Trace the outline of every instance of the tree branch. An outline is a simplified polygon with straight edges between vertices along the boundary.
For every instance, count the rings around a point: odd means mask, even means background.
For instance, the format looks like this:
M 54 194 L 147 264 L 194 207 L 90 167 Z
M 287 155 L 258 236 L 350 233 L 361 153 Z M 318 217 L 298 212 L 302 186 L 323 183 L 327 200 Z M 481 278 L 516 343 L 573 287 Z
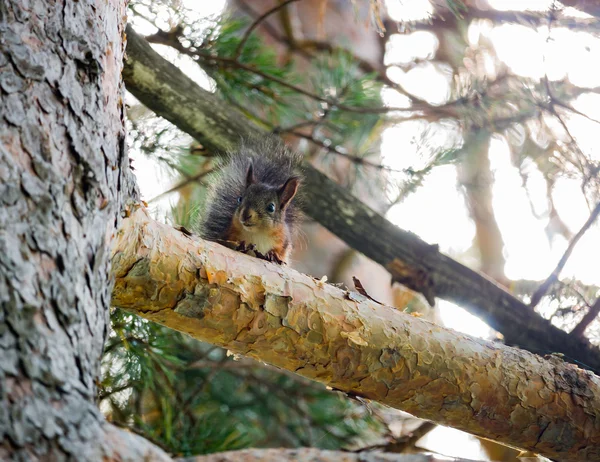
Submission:
M 314 136 L 305 134 L 295 130 L 281 130 L 281 133 L 287 133 L 295 137 L 304 139 L 332 154 L 342 157 L 355 164 L 380 170 L 384 170 L 394 172 L 400 172 L 400 170 L 394 169 L 385 165 L 372 162 L 364 158 L 357 155 L 350 154 L 341 150 L 342 149 L 334 145 L 328 144 L 318 139 Z
M 206 176 L 213 172 L 212 168 L 207 170 L 200 172 L 183 180 L 169 189 L 155 196 L 148 200 L 148 204 L 156 201 L 191 184 L 197 182 Z
M 534 351 L 560 352 L 593 369 L 600 370 L 600 351 L 584 340 L 570 336 L 544 319 L 519 300 L 485 277 L 440 253 L 437 248 L 426 243 L 413 234 L 400 229 L 356 198 L 309 164 L 305 164 L 305 212 L 352 247 L 388 269 L 393 279 L 418 292 L 423 293 L 430 302 L 439 297 L 461 305 L 503 334 L 507 343 Z M 178 69 L 155 52 L 132 28 L 128 26 L 127 61 L 122 73 L 128 89 L 147 106 L 199 141 L 203 145 L 217 153 L 235 147 L 242 137 L 251 138 L 265 136 L 263 132 L 214 95 L 197 86 Z
M 317 56 L 309 51 L 313 49 L 319 51 L 324 51 L 329 53 L 338 52 L 344 53 L 351 57 L 352 61 L 357 63 L 359 69 L 364 73 L 376 75 L 376 80 L 394 89 L 408 98 L 412 101 L 422 103 L 426 103 L 426 101 L 409 93 L 400 85 L 389 78 L 386 73 L 384 68 L 378 69 L 367 61 L 355 55 L 351 50 L 337 46 L 334 46 L 327 42 L 310 40 L 299 41 L 291 40 L 286 36 L 281 34 L 268 22 L 263 22 L 262 26 L 267 34 L 277 41 L 286 46 L 291 51 L 306 59 L 311 60 Z M 251 8 L 249 4 L 242 0 L 238 0 L 236 3 L 242 11 L 251 17 L 257 17 L 258 13 Z
M 195 60 L 200 60 L 206 66 L 239 69 L 263 78 L 311 99 L 342 111 L 363 114 L 385 114 L 398 112 L 403 113 L 432 110 L 439 112 L 440 116 L 447 115 L 447 116 L 456 115 L 455 106 L 459 103 L 463 103 L 467 101 L 452 101 L 443 105 L 435 106 L 411 96 L 413 102 L 410 108 L 382 106 L 375 107 L 351 106 L 342 104 L 332 99 L 319 95 L 299 86 L 290 83 L 283 79 L 241 62 L 236 58 L 220 56 L 196 48 L 184 46 L 179 40 L 179 36 L 174 34 L 173 31 L 166 32 L 159 29 L 158 32 L 145 38 L 148 42 L 166 45 Z
M 560 1 L 563 5 L 575 8 L 597 18 L 600 18 L 600 3 L 595 0 L 562 0 Z
M 133 207 L 117 233 L 112 252 L 112 269 L 116 280 L 111 299 L 114 305 L 199 339 L 293 372 L 354 396 L 370 399 L 432 421 L 538 453 L 550 458 L 568 460 L 600 460 L 600 377 L 554 357 L 547 360 L 526 351 L 470 337 L 378 304 L 355 292 L 345 291 L 289 269 L 233 251 L 217 244 L 185 235 L 167 225 L 152 221 L 145 209 Z
M 144 437 L 138 435 L 109 423 L 105 422 L 103 425 L 104 434 L 103 443 L 103 456 L 102 460 L 107 462 L 134 461 L 168 462 L 173 460 L 167 453 Z
M 429 454 L 389 454 L 381 452 L 370 452 L 367 458 L 364 453 L 354 453 L 339 451 L 326 450 L 315 448 L 298 448 L 296 449 L 248 449 L 218 453 L 182 459 L 178 459 L 179 462 L 279 462 L 284 460 L 290 462 L 375 462 L 476 462 L 469 459 L 441 457 Z
M 298 0 L 285 0 L 267 11 L 256 18 L 246 31 L 234 53 L 234 59 L 237 60 L 241 54 L 246 43 L 250 35 L 255 28 L 265 19 L 272 14 L 285 7 L 289 4 L 293 2 L 300 1 Z
M 407 31 L 422 30 L 434 31 L 441 29 L 456 29 L 459 22 L 467 22 L 479 19 L 487 19 L 496 24 L 501 23 L 511 23 L 531 27 L 535 27 L 552 22 L 553 26 L 575 30 L 583 30 L 588 31 L 600 28 L 600 23 L 596 18 L 588 19 L 576 18 L 564 15 L 561 11 L 556 10 L 536 11 L 502 11 L 491 8 L 487 9 L 474 7 L 475 2 L 471 1 L 466 4 L 459 17 L 440 2 L 436 5 L 436 12 L 434 17 L 421 21 L 417 21 L 407 24 Z M 581 2 L 586 0 L 574 0 Z M 563 4 L 569 3 L 563 0 Z
M 588 311 L 581 320 L 575 327 L 571 332 L 571 334 L 576 336 L 583 337 L 585 331 L 591 322 L 597 317 L 600 312 L 600 298 L 598 298 L 592 306 L 590 306 Z
M 552 273 L 548 277 L 539 287 L 532 296 L 530 304 L 531 308 L 535 307 L 551 287 L 558 279 L 560 273 L 564 267 L 574 248 L 578 242 L 588 229 L 589 229 L 600 214 L 600 203 L 598 203 L 582 227 L 570 242 L 566 250 Z

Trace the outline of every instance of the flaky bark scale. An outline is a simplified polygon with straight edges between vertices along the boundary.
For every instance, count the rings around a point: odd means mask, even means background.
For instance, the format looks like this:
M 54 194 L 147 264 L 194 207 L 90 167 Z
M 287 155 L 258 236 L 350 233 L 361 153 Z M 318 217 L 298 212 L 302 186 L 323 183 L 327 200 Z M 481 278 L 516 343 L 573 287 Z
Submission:
M 92 1 L 1 0 L 0 9 L 0 460 L 77 460 L 81 461 L 167 459 L 166 455 L 135 435 L 127 434 L 107 424 L 95 404 L 95 381 L 98 377 L 112 286 L 109 268 L 109 245 L 124 201 L 133 194 L 134 187 L 125 152 L 121 77 L 125 7 L 124 0 Z
M 383 403 L 426 419 L 561 460 L 600 460 L 600 379 L 591 373 L 557 359 L 547 360 L 525 351 L 473 338 L 377 304 L 354 292 L 346 292 L 284 267 L 273 265 L 208 242 L 190 238 L 169 227 L 150 220 L 144 210 L 138 209 L 120 227 L 113 253 L 113 269 L 117 278 L 112 297 L 114 304 L 194 337 L 294 372 L 341 390 Z

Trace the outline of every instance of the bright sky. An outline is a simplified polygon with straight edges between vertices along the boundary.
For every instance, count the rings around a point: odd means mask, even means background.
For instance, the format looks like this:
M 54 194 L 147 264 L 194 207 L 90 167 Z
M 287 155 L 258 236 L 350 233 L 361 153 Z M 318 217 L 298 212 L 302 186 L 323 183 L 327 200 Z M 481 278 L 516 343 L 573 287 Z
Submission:
M 499 135 L 491 143 L 489 155 L 495 182 L 493 188 L 493 208 L 505 243 L 506 275 L 511 279 L 544 279 L 553 270 L 569 243 L 558 237 L 549 242 L 544 229 L 548 220 L 534 217 L 528 202 L 527 191 L 533 199 L 538 212 L 547 212 L 545 197 L 546 183 L 534 164 L 529 165 L 530 174 L 525 189 L 517 168 L 511 164 L 509 144 Z M 471 45 L 476 45 L 480 38 L 490 39 L 498 56 L 515 74 L 533 78 L 548 76 L 551 81 L 568 78 L 571 83 L 585 88 L 600 86 L 600 74 L 594 71 L 591 63 L 600 62 L 600 40 L 587 34 L 556 28 L 541 27 L 536 30 L 517 25 L 505 25 L 493 28 L 487 22 L 469 27 L 468 36 Z M 474 237 L 474 226 L 469 220 L 463 197 L 457 189 L 456 172 L 453 166 L 443 166 L 434 171 L 420 190 L 389 211 L 388 218 L 403 228 L 414 232 L 430 243 L 438 243 L 442 251 L 455 256 L 469 248 Z M 389 76 L 420 96 L 425 96 L 433 103 L 443 102 L 449 91 L 449 80 L 443 69 L 436 69 L 432 64 L 406 72 L 398 67 L 390 69 Z M 562 273 L 562 277 L 575 277 L 587 284 L 600 284 L 600 273 L 596 263 L 600 257 L 600 228 L 596 224 L 580 241 Z M 553 195 L 559 214 L 571 231 L 576 232 L 588 218 L 590 211 L 580 190 L 578 180 L 564 178 L 557 181 Z M 420 127 L 404 124 L 387 130 L 383 136 L 383 153 L 385 162 L 396 168 L 406 167 L 419 158 L 418 145 L 412 141 Z M 393 35 L 386 58 L 387 63 L 407 63 L 416 58 L 424 59 L 435 54 L 438 45 L 437 38 L 427 32 L 421 31 L 406 35 Z M 484 323 L 457 306 L 440 302 L 441 316 L 447 326 L 473 335 L 485 337 L 491 333 Z M 598 159 L 597 134 L 600 126 L 580 116 L 572 116 L 568 126 L 585 153 Z M 423 15 L 423 2 L 404 2 L 389 0 L 392 16 L 417 18 Z M 600 98 L 594 94 L 584 94 L 578 98 L 575 107 L 600 121 Z M 489 2 L 498 9 L 545 8 L 551 1 L 499 1 Z
M 509 144 L 499 135 L 492 140 L 489 155 L 494 176 L 493 197 L 494 212 L 505 243 L 506 275 L 511 279 L 545 279 L 554 268 L 568 243 L 559 237 L 549 242 L 544 229 L 549 219 L 534 217 L 528 202 L 527 191 L 532 199 L 536 210 L 543 216 L 547 208 L 545 197 L 546 184 L 534 163 L 528 167 L 529 178 L 524 189 L 519 171 L 511 164 Z M 600 74 L 591 67 L 600 62 L 600 40 L 587 34 L 554 28 L 541 27 L 535 30 L 516 25 L 508 25 L 492 28 L 486 22 L 469 27 L 468 40 L 473 47 L 483 38 L 490 40 L 498 56 L 514 74 L 538 78 L 546 74 L 550 80 L 568 79 L 573 84 L 584 87 L 600 86 Z M 463 197 L 457 186 L 456 169 L 452 166 L 442 166 L 433 171 L 419 190 L 389 211 L 388 218 L 404 229 L 412 231 L 428 242 L 439 244 L 442 251 L 456 257 L 465 253 L 472 245 L 475 229 L 469 218 Z M 382 150 L 384 162 L 395 168 L 414 166 L 423 160 L 417 142 L 426 124 L 416 121 L 389 128 L 383 133 Z M 451 78 L 444 70 L 429 64 L 406 72 L 397 67 L 390 68 L 389 76 L 403 85 L 410 91 L 435 103 L 442 103 L 448 98 Z M 597 264 L 600 259 L 600 227 L 596 224 L 580 241 L 562 273 L 563 277 L 575 276 L 584 283 L 600 285 L 600 271 Z M 559 214 L 571 231 L 577 232 L 590 214 L 577 180 L 564 178 L 556 182 L 554 196 Z M 414 57 L 424 59 L 434 56 L 438 46 L 437 39 L 427 32 L 416 32 L 411 34 L 392 36 L 386 59 L 387 63 L 410 63 Z M 480 459 L 485 458 L 473 437 L 441 426 L 422 441 L 428 447 L 446 454 Z M 449 302 L 438 301 L 442 320 L 447 326 L 475 336 L 489 337 L 492 331 L 481 320 Z M 146 156 L 134 155 L 136 171 L 143 196 L 148 199 L 168 188 L 172 181 Z M 584 151 L 598 159 L 597 135 L 600 125 L 575 115 L 569 125 Z M 418 18 L 427 13 L 428 2 L 388 0 L 391 16 L 397 18 Z M 210 86 L 208 79 L 191 60 L 177 58 L 173 50 L 158 46 L 156 48 L 206 89 Z M 600 95 L 583 94 L 573 106 L 595 118 L 600 120 Z M 495 0 L 488 2 L 498 9 L 543 8 L 552 2 Z M 187 0 L 183 4 L 197 10 L 200 15 L 217 14 L 223 6 L 224 0 L 205 2 Z M 457 136 L 455 126 L 440 126 L 428 133 L 430 143 Z M 384 99 L 390 104 L 403 104 L 403 98 L 388 91 Z M 178 198 L 174 194 L 158 204 L 159 209 L 166 210 Z M 152 28 L 136 21 L 136 27 L 143 33 L 153 33 Z M 463 258 L 465 264 L 476 267 L 476 262 Z M 449 452 L 449 447 L 460 448 L 460 452 Z

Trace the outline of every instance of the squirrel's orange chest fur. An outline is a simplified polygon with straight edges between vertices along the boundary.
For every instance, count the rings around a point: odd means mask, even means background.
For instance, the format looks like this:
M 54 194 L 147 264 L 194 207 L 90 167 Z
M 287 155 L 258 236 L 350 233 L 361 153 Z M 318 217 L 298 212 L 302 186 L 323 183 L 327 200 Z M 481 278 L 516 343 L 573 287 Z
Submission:
M 239 243 L 244 243 L 248 246 L 253 244 L 258 252 L 265 255 L 272 251 L 281 260 L 286 262 L 290 249 L 290 244 L 283 226 L 270 229 L 261 228 L 257 228 L 256 231 L 245 229 L 238 220 L 234 218 L 231 225 L 228 235 L 228 240 Z

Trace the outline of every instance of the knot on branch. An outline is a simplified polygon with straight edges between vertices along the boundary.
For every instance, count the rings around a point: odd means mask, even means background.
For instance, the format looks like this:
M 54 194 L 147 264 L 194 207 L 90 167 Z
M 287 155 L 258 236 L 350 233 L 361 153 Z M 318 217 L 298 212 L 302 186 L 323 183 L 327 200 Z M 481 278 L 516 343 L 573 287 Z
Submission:
M 421 293 L 432 308 L 435 304 L 435 298 L 434 281 L 428 273 L 422 270 L 407 265 L 402 261 L 398 259 L 395 259 L 386 266 L 386 269 L 391 273 L 392 279 L 392 283 L 397 282 L 405 286 L 414 291 Z

